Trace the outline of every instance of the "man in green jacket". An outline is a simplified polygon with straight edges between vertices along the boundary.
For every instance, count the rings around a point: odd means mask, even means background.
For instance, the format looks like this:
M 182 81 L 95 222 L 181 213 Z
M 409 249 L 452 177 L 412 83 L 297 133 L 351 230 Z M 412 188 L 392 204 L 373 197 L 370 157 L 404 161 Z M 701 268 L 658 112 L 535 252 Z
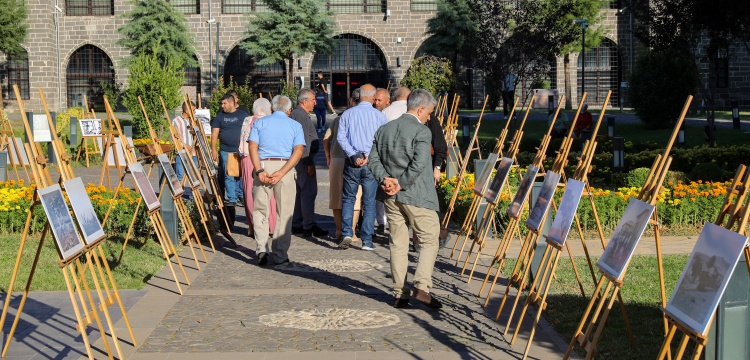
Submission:
M 407 112 L 400 117 L 384 125 L 377 130 L 370 156 L 368 167 L 379 184 L 378 199 L 384 202 L 391 236 L 390 243 L 391 268 L 394 285 L 395 307 L 400 308 L 409 306 L 409 290 L 406 286 L 409 242 L 408 224 L 413 225 L 413 230 L 421 242 L 421 251 L 414 277 L 414 289 L 412 295 L 414 299 L 434 309 L 442 307 L 441 303 L 430 294 L 432 283 L 432 274 L 438 250 L 438 239 L 440 227 L 438 216 L 439 204 L 434 182 L 432 162 L 430 151 L 432 136 L 430 129 L 423 125 L 429 118 L 436 104 L 434 97 L 425 90 L 419 89 L 412 92 L 407 102 Z

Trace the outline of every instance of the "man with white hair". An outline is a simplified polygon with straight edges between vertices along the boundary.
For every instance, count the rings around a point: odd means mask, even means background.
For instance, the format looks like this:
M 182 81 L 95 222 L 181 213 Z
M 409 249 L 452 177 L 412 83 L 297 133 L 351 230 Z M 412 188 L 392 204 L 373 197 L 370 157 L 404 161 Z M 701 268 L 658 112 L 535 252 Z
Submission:
M 287 253 L 291 243 L 291 221 L 295 205 L 296 187 L 294 166 L 300 161 L 306 145 L 304 131 L 299 123 L 288 116 L 291 112 L 292 102 L 287 96 L 276 95 L 272 101 L 273 113 L 255 121 L 248 139 L 248 149 L 255 171 L 253 186 L 254 207 L 253 212 L 253 225 L 257 247 L 258 265 L 263 266 L 268 263 L 268 252 L 273 252 L 276 264 L 290 262 Z M 268 245 L 268 222 L 264 221 L 268 216 L 270 196 L 272 192 L 275 198 L 277 217 L 272 244 Z

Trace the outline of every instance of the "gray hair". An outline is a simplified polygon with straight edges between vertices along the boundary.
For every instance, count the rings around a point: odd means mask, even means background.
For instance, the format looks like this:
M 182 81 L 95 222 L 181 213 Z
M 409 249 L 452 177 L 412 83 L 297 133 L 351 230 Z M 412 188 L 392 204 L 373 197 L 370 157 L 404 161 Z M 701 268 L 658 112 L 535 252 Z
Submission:
M 360 100 L 361 92 L 360 88 L 357 88 L 352 91 L 352 98 L 353 98 L 358 101 Z
M 394 92 L 393 96 L 396 100 L 400 100 L 407 99 L 411 91 L 408 87 L 402 86 L 397 88 Z
M 276 95 L 272 100 L 272 109 L 275 111 L 280 111 L 285 112 L 285 113 L 291 109 L 292 105 L 292 103 L 290 99 L 286 96 L 280 95 Z
M 366 86 L 361 87 L 360 90 L 360 99 L 363 98 L 372 98 L 376 94 L 377 90 L 374 86 L 371 85 L 366 87 L 367 89 L 362 89 Z M 370 84 L 365 84 L 368 85 Z
M 270 115 L 272 111 L 272 107 L 270 102 L 265 98 L 260 98 L 255 100 L 252 107 L 252 111 L 253 115 L 259 116 L 263 116 Z
M 302 88 L 298 93 L 297 99 L 297 103 L 300 104 L 304 102 L 304 100 L 309 99 L 313 99 L 315 98 L 315 94 L 311 89 L 307 88 Z
M 408 98 L 407 103 L 407 110 L 410 111 L 416 110 L 420 107 L 427 107 L 431 105 L 436 106 L 437 102 L 431 93 L 426 90 L 422 89 L 418 89 L 413 91 L 412 91 Z

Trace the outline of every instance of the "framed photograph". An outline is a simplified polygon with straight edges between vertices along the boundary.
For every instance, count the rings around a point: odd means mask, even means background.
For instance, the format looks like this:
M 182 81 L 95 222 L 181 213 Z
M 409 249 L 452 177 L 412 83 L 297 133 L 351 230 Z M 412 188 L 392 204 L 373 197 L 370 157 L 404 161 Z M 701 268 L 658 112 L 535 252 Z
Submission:
M 704 226 L 686 265 L 668 302 L 665 311 L 684 325 L 698 333 L 707 336 L 709 323 L 723 294 L 747 243 L 748 237 L 708 222 Z
M 211 132 L 211 117 L 209 109 L 195 109 L 195 113 L 194 116 L 196 120 L 200 122 L 202 128 L 205 135 L 210 136 Z
M 178 152 L 179 160 L 176 161 L 182 161 L 183 167 L 188 177 L 189 182 L 191 187 L 200 186 L 200 177 L 195 167 L 195 163 L 192 160 L 191 156 L 188 155 L 186 150 L 179 150 Z
M 86 191 L 82 178 L 78 177 L 64 182 L 64 186 L 81 232 L 84 238 L 85 243 L 91 245 L 102 239 L 106 236 L 89 197 Z
M 498 153 L 492 153 L 488 157 L 482 170 L 478 177 L 475 177 L 475 185 L 473 189 L 474 193 L 478 196 L 482 196 L 485 190 L 490 176 L 492 172 L 499 157 Z
M 217 174 L 217 170 L 215 165 L 211 157 L 211 153 L 207 144 L 202 136 L 198 135 L 200 130 L 197 126 L 193 128 L 197 135 L 196 137 L 198 141 L 199 149 L 204 155 L 206 165 L 213 176 Z
M 501 191 L 506 181 L 513 163 L 512 159 L 505 157 L 503 157 L 498 167 L 495 175 L 492 181 L 487 188 L 484 197 L 487 201 L 495 205 L 496 205 L 499 199 Z
M 111 145 L 107 147 L 106 151 L 107 153 L 107 166 L 112 167 L 126 167 L 127 163 L 122 142 L 119 136 L 114 136 L 114 152 Z M 104 159 L 105 148 L 102 137 L 95 137 L 100 150 L 100 154 Z M 132 142 L 132 138 L 128 138 L 128 142 Z
M 516 219 L 518 219 L 528 197 L 532 187 L 532 185 L 540 169 L 534 165 L 530 165 L 527 170 L 511 203 L 507 211 L 510 216 Z
M 102 119 L 80 119 L 79 122 L 82 137 L 86 137 L 101 136 L 102 124 Z
M 544 218 L 549 211 L 550 203 L 554 195 L 561 176 L 558 173 L 548 170 L 545 176 L 545 178 L 538 196 L 532 208 L 526 223 L 527 228 L 538 233 Z
M 555 217 L 546 238 L 547 242 L 555 244 L 559 246 L 563 246 L 569 233 L 573 221 L 582 195 L 585 188 L 585 183 L 572 179 L 568 180 L 568 181 Z
M 153 211 L 160 208 L 160 203 L 150 182 L 141 164 L 136 162 L 127 166 L 132 175 L 137 187 L 148 210 L 149 211 Z
M 7 158 L 7 165 L 11 165 L 12 160 L 12 164 L 20 166 L 21 165 L 27 166 L 30 165 L 28 156 L 24 147 L 23 139 L 19 137 L 16 137 L 12 139 L 16 145 L 15 148 L 12 144 L 8 144 L 8 151 L 10 154 Z M 18 153 L 16 152 L 16 148 L 18 149 Z
M 622 280 L 626 268 L 654 210 L 654 206 L 644 202 L 635 198 L 631 198 L 626 209 L 617 226 L 607 246 L 597 264 L 599 268 L 617 280 Z
M 38 190 L 39 195 L 51 229 L 53 233 L 60 260 L 65 261 L 71 259 L 77 255 L 84 249 L 84 245 L 77 231 L 59 184 L 56 184 L 51 186 Z
M 32 129 L 34 140 L 34 142 L 52 142 L 52 137 L 48 121 L 46 114 L 34 114 L 32 120 Z
M 176 196 L 181 195 L 184 191 L 181 182 L 178 178 L 176 174 L 169 158 L 166 154 L 161 154 L 157 157 L 163 171 L 170 189 L 171 193 Z

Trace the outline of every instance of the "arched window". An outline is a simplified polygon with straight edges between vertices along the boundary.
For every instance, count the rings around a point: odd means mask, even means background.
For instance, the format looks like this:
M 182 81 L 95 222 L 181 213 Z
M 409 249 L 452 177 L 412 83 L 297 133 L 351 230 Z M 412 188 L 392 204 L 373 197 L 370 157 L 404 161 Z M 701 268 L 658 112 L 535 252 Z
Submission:
M 66 72 L 68 107 L 83 106 L 83 99 L 84 95 L 87 97 L 88 105 L 99 111 L 104 109 L 102 84 L 105 83 L 114 86 L 114 82 L 115 74 L 112 60 L 108 57 L 106 53 L 97 47 L 92 45 L 84 45 L 78 49 L 71 55 Z
M 315 79 L 316 73 L 321 72 L 326 80 L 330 80 L 331 88 L 331 101 L 334 106 L 345 106 L 348 97 L 354 89 L 368 82 L 377 87 L 387 87 L 388 71 L 385 56 L 378 46 L 368 38 L 352 34 L 343 34 L 334 37 L 335 42 L 333 54 L 315 54 L 312 64 L 312 69 L 311 79 Z
M 613 90 L 609 102 L 610 106 L 619 106 L 619 84 L 621 77 L 621 73 L 619 55 L 616 45 L 613 41 L 604 38 L 598 47 L 586 51 L 585 82 L 585 90 L 587 93 L 587 103 L 593 105 L 602 105 L 606 97 L 607 91 Z M 579 95 L 583 93 L 582 80 L 583 70 L 582 66 L 583 56 L 578 56 L 577 73 L 578 83 L 577 90 Z
M 13 85 L 18 85 L 22 99 L 27 100 L 30 98 L 29 69 L 29 63 L 28 54 L 25 50 L 21 50 L 19 53 L 13 56 L 8 56 L 6 63 L 7 78 L 6 91 L 3 97 L 7 100 L 15 100 L 15 95 L 13 91 Z
M 185 70 L 184 86 L 194 86 L 196 89 L 196 94 L 201 94 L 201 70 L 199 66 L 195 67 L 186 67 Z M 192 57 L 198 62 L 197 56 Z
M 280 81 L 286 78 L 286 71 L 284 62 L 281 61 L 275 64 L 269 65 L 257 65 L 254 58 L 238 45 L 231 50 L 226 60 L 224 68 L 224 84 L 228 84 L 231 78 L 235 83 L 248 85 L 256 93 L 261 92 L 265 94 L 269 92 L 275 95 L 280 92 L 281 85 Z

